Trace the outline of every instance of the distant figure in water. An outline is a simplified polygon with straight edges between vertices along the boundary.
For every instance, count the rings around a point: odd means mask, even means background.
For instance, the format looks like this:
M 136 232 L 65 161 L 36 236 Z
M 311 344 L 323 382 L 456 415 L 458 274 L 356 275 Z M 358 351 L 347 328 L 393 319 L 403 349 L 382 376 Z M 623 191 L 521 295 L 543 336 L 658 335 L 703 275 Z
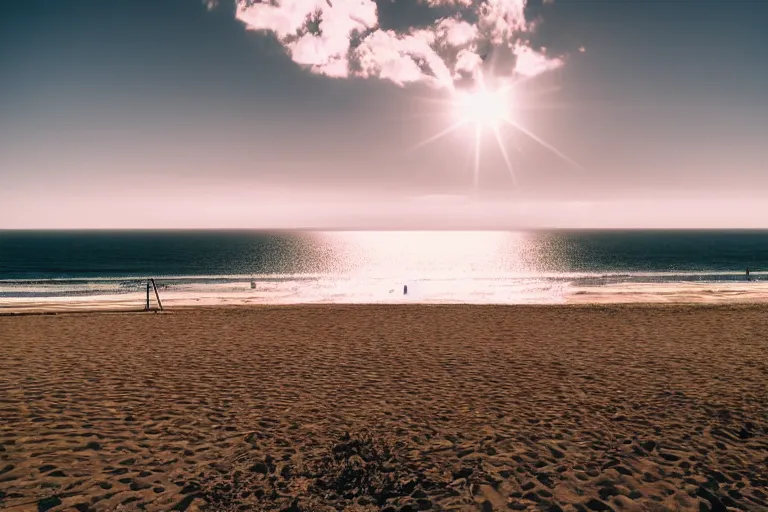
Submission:
M 407 285 L 404 285 L 403 292 L 404 295 L 407 295 L 408 291 L 408 289 Z
M 746 268 L 746 279 L 749 280 L 750 280 L 750 269 L 748 268 Z

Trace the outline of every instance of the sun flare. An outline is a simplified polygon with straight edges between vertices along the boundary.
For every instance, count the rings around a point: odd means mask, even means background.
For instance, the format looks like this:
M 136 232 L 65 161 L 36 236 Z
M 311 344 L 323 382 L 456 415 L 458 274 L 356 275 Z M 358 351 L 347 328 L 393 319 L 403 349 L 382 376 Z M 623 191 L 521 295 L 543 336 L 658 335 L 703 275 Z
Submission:
M 510 104 L 508 96 L 503 90 L 499 91 L 490 91 L 484 88 L 471 92 L 465 92 L 457 95 L 456 108 L 456 113 L 458 121 L 472 123 L 483 126 L 495 126 L 507 119 L 509 111 Z
M 412 149 L 417 149 L 432 143 L 458 130 L 468 126 L 472 128 L 474 144 L 473 187 L 477 193 L 479 183 L 482 137 L 491 134 L 496 141 L 500 152 L 512 181 L 517 185 L 517 180 L 511 156 L 506 147 L 507 134 L 504 128 L 509 128 L 531 139 L 575 168 L 582 167 L 554 146 L 525 127 L 516 116 L 516 111 L 522 108 L 517 96 L 518 88 L 522 83 L 529 81 L 530 77 L 509 81 L 500 80 L 492 75 L 488 77 L 491 81 L 486 83 L 486 77 L 480 74 L 476 88 L 470 91 L 464 90 L 453 90 L 450 98 L 446 100 L 429 100 L 449 107 L 452 111 L 455 122 L 438 133 L 416 144 Z M 527 98 L 525 109 L 531 109 L 530 98 Z M 494 87 L 488 87 L 489 82 Z

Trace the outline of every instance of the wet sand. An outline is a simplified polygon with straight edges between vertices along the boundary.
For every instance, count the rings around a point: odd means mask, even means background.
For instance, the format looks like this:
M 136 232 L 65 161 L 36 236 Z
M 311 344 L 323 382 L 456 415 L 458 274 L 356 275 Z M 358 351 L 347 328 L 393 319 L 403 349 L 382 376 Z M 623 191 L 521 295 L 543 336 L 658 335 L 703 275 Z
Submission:
M 165 313 L 83 313 L 0 317 L 0 510 L 484 510 L 768 510 L 768 306 L 407 306 L 302 306 L 171 310 Z

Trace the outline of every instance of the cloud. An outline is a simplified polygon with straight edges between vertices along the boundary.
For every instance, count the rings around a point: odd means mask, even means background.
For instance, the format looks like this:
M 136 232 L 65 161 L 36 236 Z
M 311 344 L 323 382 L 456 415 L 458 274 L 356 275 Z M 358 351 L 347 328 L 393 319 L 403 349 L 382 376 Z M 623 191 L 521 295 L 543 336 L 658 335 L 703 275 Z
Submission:
M 563 63 L 562 59 L 558 58 L 549 58 L 543 52 L 538 52 L 525 45 L 517 44 L 514 48 L 514 53 L 516 56 L 515 70 L 518 74 L 528 77 L 535 76 L 550 70 L 560 67 Z
M 481 57 L 472 51 L 466 50 L 461 50 L 457 56 L 455 67 L 454 66 L 455 72 L 454 79 L 459 80 L 463 74 L 473 76 L 481 68 L 483 61 Z
M 432 7 L 454 6 L 458 6 L 471 7 L 473 0 L 425 0 L 425 2 Z
M 478 38 L 478 30 L 476 26 L 464 21 L 453 18 L 446 18 L 439 21 L 436 27 L 436 33 L 445 40 L 448 45 L 456 47 L 460 47 L 471 44 Z
M 336 78 L 358 77 L 388 80 L 400 85 L 411 83 L 424 83 L 436 88 L 452 88 L 463 78 L 475 76 L 482 67 L 484 59 L 496 48 L 512 49 L 513 60 L 505 65 L 512 69 L 501 70 L 503 75 L 516 74 L 528 77 L 562 66 L 562 60 L 550 57 L 530 45 L 525 38 L 534 28 L 525 18 L 526 0 L 415 0 L 448 14 L 427 26 L 413 27 L 399 31 L 382 29 L 379 24 L 378 10 L 375 0 L 274 0 L 268 1 L 238 0 L 237 17 L 249 30 L 272 32 L 294 61 L 314 72 Z

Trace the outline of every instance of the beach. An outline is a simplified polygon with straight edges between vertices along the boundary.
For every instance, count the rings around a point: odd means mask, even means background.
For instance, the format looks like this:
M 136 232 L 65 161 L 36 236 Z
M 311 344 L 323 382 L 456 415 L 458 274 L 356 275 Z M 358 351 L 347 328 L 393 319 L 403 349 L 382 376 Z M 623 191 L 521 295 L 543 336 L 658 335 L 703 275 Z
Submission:
M 351 510 L 546 510 L 557 511 L 768 510 L 768 307 L 761 305 L 641 305 L 489 306 L 449 305 L 315 305 L 179 308 L 157 313 L 81 312 L 0 317 L 0 508 L 7 510 L 189 510 Z

